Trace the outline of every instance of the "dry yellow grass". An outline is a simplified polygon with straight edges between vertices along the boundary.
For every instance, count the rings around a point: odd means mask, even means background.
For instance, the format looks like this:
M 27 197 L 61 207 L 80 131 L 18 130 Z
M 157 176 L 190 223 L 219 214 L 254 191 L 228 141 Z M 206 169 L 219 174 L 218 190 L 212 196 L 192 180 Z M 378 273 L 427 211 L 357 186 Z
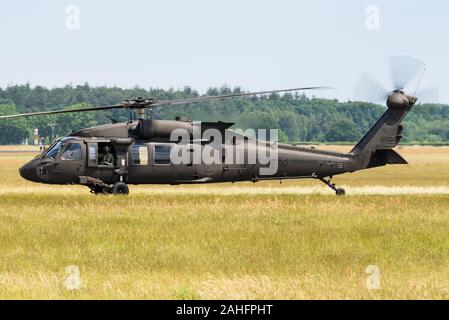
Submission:
M 231 299 L 235 298 L 264 299 L 394 298 L 449 298 L 449 184 L 449 148 L 411 147 L 398 150 L 411 164 L 407 166 L 386 167 L 337 177 L 336 181 L 347 187 L 348 197 L 338 198 L 316 181 L 263 182 L 254 185 L 248 183 L 201 186 L 132 186 L 130 197 L 94 196 L 89 194 L 87 188 L 72 186 L 48 186 L 30 183 L 21 179 L 16 169 L 33 155 L 0 153 L 0 231 L 0 298 L 20 298 L 181 299 Z M 377 265 L 382 273 L 380 290 L 368 290 L 365 284 L 367 276 L 365 269 L 370 265 Z M 80 271 L 81 289 L 69 290 L 64 285 L 67 265 L 77 265 Z
M 39 146 L 29 145 L 16 145 L 12 146 L 4 145 L 0 145 L 0 151 L 15 151 L 19 150 L 32 151 L 39 152 Z

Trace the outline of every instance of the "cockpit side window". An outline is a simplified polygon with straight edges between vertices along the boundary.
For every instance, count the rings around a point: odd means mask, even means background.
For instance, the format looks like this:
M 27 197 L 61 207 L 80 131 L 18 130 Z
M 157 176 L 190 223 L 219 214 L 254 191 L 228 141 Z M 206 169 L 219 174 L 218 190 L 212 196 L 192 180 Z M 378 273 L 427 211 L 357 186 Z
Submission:
M 78 161 L 82 160 L 82 156 L 81 145 L 77 143 L 72 143 L 70 144 L 69 144 L 63 153 L 61 157 L 61 160 L 65 160 Z

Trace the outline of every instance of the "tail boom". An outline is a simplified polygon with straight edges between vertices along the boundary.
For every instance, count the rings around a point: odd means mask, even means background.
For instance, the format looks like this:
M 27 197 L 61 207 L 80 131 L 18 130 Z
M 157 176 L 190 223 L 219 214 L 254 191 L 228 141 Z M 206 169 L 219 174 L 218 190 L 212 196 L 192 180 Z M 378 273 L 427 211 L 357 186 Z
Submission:
M 398 144 L 402 137 L 403 127 L 401 123 L 404 118 L 413 106 L 412 102 L 407 108 L 389 108 L 374 125 L 356 145 L 350 152 L 354 157 L 352 163 L 353 171 L 392 164 L 407 164 L 407 161 L 400 156 L 397 152 L 393 150 Z

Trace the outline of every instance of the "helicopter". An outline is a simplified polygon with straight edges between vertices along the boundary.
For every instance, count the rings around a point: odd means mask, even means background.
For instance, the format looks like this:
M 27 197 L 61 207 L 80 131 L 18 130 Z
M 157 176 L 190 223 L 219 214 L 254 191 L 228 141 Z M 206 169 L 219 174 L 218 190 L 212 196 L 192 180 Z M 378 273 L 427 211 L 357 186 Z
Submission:
M 19 169 L 20 175 L 28 181 L 49 184 L 74 184 L 88 186 L 93 194 L 129 194 L 129 185 L 150 184 L 199 184 L 228 182 L 299 179 L 309 178 L 321 181 L 339 196 L 345 195 L 346 191 L 332 182 L 333 176 L 386 165 L 408 164 L 394 149 L 402 138 L 403 127 L 401 122 L 417 101 L 416 96 L 406 95 L 402 85 L 386 94 L 386 111 L 351 150 L 343 153 L 271 141 L 250 137 L 231 129 L 234 123 L 222 122 L 197 122 L 178 117 L 174 120 L 161 120 L 145 117 L 147 109 L 152 114 L 153 109 L 201 102 L 297 91 L 324 89 L 329 87 L 310 87 L 254 92 L 242 92 L 223 95 L 159 101 L 153 98 L 136 98 L 112 105 L 59 110 L 0 116 L 0 119 L 66 113 L 118 109 L 137 110 L 138 119 L 125 122 L 117 122 L 73 131 L 70 135 L 57 140 L 47 149 Z M 206 161 L 194 155 L 206 153 L 214 154 L 214 161 Z M 258 155 L 276 154 L 263 163 L 258 157 L 248 157 L 250 153 Z M 184 161 L 179 162 L 173 156 L 181 151 Z M 234 157 L 235 153 L 243 155 L 238 163 Z

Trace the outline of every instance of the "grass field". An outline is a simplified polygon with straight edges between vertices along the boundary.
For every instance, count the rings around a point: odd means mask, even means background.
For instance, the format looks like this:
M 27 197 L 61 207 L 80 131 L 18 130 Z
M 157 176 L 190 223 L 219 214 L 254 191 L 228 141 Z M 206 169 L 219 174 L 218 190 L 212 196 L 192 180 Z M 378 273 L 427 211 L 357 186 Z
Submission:
M 29 153 L 0 153 L 0 298 L 14 298 L 185 299 L 231 299 L 238 298 L 261 299 L 312 299 L 449 298 L 449 147 L 407 147 L 398 150 L 411 164 L 403 166 L 392 166 L 336 177 L 335 182 L 345 187 L 348 195 L 340 198 L 316 181 L 306 180 L 302 181 L 247 183 L 200 186 L 131 186 L 131 195 L 127 197 L 92 196 L 86 188 L 75 186 L 49 186 L 30 183 L 20 178 L 17 169 L 33 155 Z M 69 264 L 79 267 L 81 284 L 79 290 L 69 290 L 64 283 L 67 277 L 66 268 Z M 368 289 L 366 267 L 376 265 L 380 271 L 380 290 Z M 340 150 L 348 147 L 333 147 Z

